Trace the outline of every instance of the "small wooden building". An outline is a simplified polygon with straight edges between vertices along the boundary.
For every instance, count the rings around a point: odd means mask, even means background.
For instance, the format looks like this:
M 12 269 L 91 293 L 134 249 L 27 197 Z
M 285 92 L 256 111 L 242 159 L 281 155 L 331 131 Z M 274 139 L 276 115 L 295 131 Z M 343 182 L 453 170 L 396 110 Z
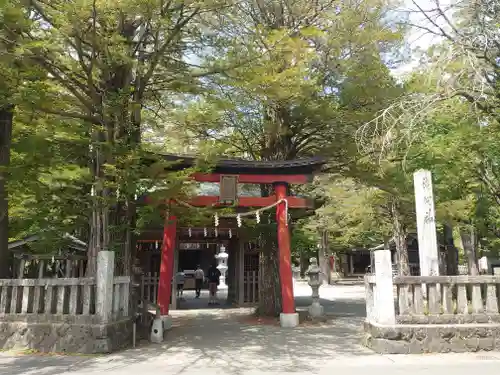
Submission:
M 62 235 L 64 246 L 58 249 L 47 252 L 37 252 L 33 250 L 33 245 L 43 237 L 39 234 L 35 234 L 22 239 L 9 242 L 8 247 L 12 254 L 12 274 L 14 278 L 41 278 L 64 277 L 83 277 L 85 272 L 87 257 L 87 244 L 75 237 L 69 234 Z

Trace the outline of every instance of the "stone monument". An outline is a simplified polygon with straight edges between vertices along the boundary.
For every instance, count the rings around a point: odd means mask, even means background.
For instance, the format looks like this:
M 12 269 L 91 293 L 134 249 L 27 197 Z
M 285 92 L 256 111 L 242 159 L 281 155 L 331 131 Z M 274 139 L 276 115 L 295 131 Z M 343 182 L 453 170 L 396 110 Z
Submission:
M 417 223 L 419 259 L 421 276 L 439 276 L 439 263 L 435 217 L 432 183 L 432 176 L 430 171 L 426 170 L 420 170 L 414 173 L 414 181 L 415 199 Z
M 220 282 L 219 286 L 218 287 L 219 290 L 227 290 L 228 288 L 227 284 L 226 283 L 226 273 L 228 269 L 227 262 L 228 258 L 228 254 L 226 252 L 225 246 L 221 245 L 219 252 L 215 257 L 218 263 L 217 268 L 221 273 Z
M 308 309 L 309 315 L 313 318 L 318 318 L 324 316 L 324 309 L 321 305 L 319 299 L 319 288 L 322 284 L 322 280 L 320 279 L 321 271 L 320 267 L 318 265 L 317 259 L 313 257 L 314 258 L 310 258 L 310 265 L 306 273 L 310 279 L 308 283 L 312 289 L 312 303 Z

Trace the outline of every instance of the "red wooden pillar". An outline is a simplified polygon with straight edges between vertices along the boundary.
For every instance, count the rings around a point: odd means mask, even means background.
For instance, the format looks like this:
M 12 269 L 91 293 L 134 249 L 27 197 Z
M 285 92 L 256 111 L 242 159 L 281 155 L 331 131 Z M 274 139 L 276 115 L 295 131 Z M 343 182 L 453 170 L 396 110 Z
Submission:
M 282 314 L 295 314 L 295 307 L 293 291 L 293 283 L 291 263 L 290 236 L 290 232 L 287 223 L 287 214 L 286 203 L 282 202 L 277 207 L 276 215 L 278 235 L 279 259 L 279 269 L 281 286 L 282 302 Z M 287 183 L 276 183 L 274 187 L 277 200 L 286 199 L 287 195 Z
M 161 316 L 168 315 L 171 295 L 172 290 L 171 285 L 173 274 L 174 257 L 176 236 L 176 216 L 167 216 L 165 221 L 161 253 L 161 260 L 159 281 L 158 294 L 158 303 L 160 307 Z

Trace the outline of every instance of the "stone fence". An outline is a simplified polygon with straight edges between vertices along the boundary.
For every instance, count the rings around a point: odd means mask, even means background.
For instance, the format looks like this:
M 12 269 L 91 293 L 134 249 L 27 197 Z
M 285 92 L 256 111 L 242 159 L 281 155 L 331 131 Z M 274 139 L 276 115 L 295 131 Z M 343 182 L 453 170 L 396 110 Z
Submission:
M 84 353 L 109 352 L 122 346 L 130 341 L 129 337 L 132 329 L 132 320 L 129 303 L 130 289 L 130 276 L 114 277 L 114 252 L 99 252 L 96 277 L 84 278 L 20 279 L 0 279 L 0 349 L 31 349 L 45 351 Z
M 457 352 L 500 349 L 500 316 L 499 311 L 500 299 L 500 276 L 391 276 L 390 254 L 389 250 L 377 250 L 375 254 L 375 275 L 365 275 L 366 301 L 365 345 L 381 353 Z
M 42 314 L 48 322 L 53 316 L 56 320 L 62 316 L 69 315 L 75 320 L 80 316 L 85 321 L 103 322 L 105 317 L 111 316 L 113 320 L 120 319 L 128 316 L 129 306 L 128 307 L 130 277 L 114 277 L 111 310 L 109 314 L 103 309 L 110 307 L 104 304 L 96 305 L 98 287 L 95 278 L 34 279 L 0 279 L 0 319 L 14 319 L 19 315 Z

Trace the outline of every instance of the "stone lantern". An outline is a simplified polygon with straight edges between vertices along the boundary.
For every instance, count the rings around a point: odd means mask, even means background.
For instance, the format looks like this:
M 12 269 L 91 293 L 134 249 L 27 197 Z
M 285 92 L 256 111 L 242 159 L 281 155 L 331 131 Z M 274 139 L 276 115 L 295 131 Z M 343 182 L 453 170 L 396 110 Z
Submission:
M 324 314 L 324 309 L 321 305 L 319 299 L 319 288 L 322 283 L 320 279 L 321 270 L 319 266 L 316 258 L 310 258 L 310 265 L 306 273 L 309 278 L 308 284 L 312 287 L 312 303 L 308 310 L 311 317 L 314 318 L 322 317 Z
M 218 263 L 217 268 L 220 272 L 221 273 L 220 282 L 218 289 L 223 290 L 229 289 L 226 283 L 226 274 L 228 267 L 227 265 L 228 255 L 226 252 L 225 246 L 221 245 L 219 252 L 215 257 Z

